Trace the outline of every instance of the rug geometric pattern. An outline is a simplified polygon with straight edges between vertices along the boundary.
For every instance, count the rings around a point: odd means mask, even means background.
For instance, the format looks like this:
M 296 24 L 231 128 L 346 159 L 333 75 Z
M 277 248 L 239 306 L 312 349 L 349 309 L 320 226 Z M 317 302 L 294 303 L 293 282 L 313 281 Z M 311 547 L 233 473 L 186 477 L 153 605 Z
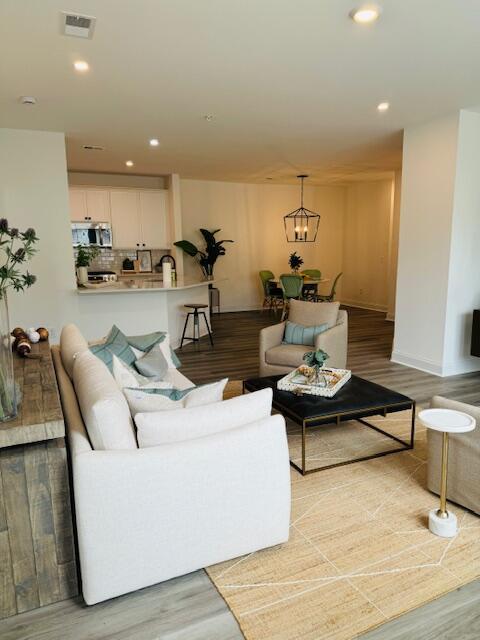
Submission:
M 438 498 L 426 489 L 426 431 L 417 421 L 416 444 L 413 450 L 319 472 L 305 477 L 291 468 L 292 492 L 292 509 L 289 542 L 283 545 L 260 551 L 208 568 L 207 572 L 236 617 L 247 640 L 349 640 L 480 576 L 480 518 L 456 505 L 448 506 L 458 516 L 459 532 L 454 539 L 442 539 L 430 533 L 427 527 L 427 512 L 438 505 Z M 392 441 L 354 421 L 337 426 L 313 430 L 308 437 L 307 449 L 309 463 L 317 466 L 392 447 Z M 371 422 L 404 439 L 409 439 L 410 412 L 401 412 L 385 418 L 372 418 Z M 289 445 L 292 458 L 299 457 L 300 435 L 297 425 L 288 424 Z

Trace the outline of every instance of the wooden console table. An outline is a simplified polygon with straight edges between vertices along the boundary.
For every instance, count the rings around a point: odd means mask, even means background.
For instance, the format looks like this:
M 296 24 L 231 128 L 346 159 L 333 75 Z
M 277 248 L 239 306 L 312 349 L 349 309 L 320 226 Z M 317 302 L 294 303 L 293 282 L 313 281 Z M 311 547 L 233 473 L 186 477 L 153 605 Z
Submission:
M 17 419 L 0 424 L 0 619 L 75 596 L 78 591 L 65 437 L 65 428 L 49 343 L 44 342 L 33 346 L 32 352 L 41 355 L 39 359 L 24 359 L 14 354 L 15 377 L 22 394 Z

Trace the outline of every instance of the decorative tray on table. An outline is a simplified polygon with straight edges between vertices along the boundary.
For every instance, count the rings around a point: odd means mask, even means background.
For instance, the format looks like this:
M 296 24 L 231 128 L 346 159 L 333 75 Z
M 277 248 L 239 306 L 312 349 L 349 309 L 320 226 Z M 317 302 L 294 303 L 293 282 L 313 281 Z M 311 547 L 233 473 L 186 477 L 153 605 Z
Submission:
M 351 377 L 351 371 L 349 370 L 322 367 L 315 371 L 313 367 L 303 365 L 288 374 L 277 382 L 277 388 L 280 390 L 289 391 L 300 394 L 308 394 L 332 398 L 348 381 Z

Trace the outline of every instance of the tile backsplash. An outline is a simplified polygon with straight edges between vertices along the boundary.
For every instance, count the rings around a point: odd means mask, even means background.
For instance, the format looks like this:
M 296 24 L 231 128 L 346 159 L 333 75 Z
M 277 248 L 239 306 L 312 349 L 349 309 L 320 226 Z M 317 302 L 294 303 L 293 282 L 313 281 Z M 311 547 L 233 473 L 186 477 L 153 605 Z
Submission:
M 136 259 L 136 249 L 128 250 L 102 249 L 100 253 L 92 262 L 89 268 L 90 271 L 100 271 L 104 270 L 113 271 L 120 275 L 122 268 L 122 264 L 125 258 Z M 152 249 L 152 270 L 163 255 L 170 254 L 169 250 L 156 250 Z M 75 260 L 78 250 L 74 249 Z

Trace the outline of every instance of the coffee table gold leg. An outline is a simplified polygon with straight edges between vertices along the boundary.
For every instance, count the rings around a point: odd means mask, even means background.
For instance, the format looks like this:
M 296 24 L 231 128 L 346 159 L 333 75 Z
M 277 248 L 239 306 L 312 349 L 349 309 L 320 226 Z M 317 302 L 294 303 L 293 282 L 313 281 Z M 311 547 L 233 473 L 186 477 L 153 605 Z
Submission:
M 443 519 L 449 517 L 446 504 L 447 502 L 447 484 L 448 462 L 448 447 L 449 445 L 448 432 L 443 432 L 442 455 L 441 481 L 440 500 L 440 509 L 436 511 L 438 517 Z

